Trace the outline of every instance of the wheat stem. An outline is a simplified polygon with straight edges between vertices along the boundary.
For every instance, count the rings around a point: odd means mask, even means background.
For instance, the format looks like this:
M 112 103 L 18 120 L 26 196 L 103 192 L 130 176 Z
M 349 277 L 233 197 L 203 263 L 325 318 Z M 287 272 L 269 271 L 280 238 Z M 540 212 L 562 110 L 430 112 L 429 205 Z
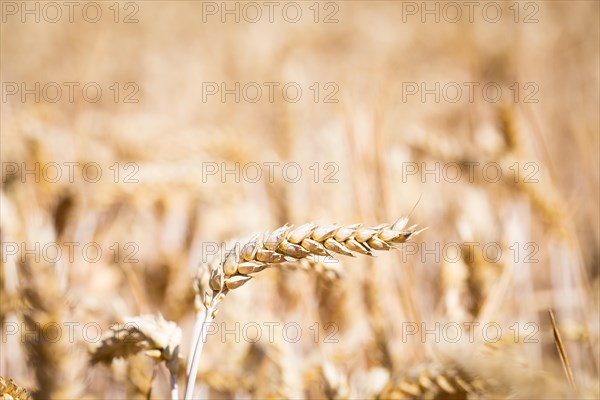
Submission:
M 178 369 L 179 349 L 178 345 L 174 350 L 173 357 L 170 361 L 166 363 L 166 365 L 170 373 L 171 396 L 171 400 L 178 400 L 179 398 L 177 377 Z
M 189 376 L 191 368 L 191 361 L 193 357 L 196 347 L 195 342 L 200 334 L 204 317 L 205 308 L 197 310 L 195 317 L 195 321 L 192 334 L 192 342 L 189 350 L 187 359 L 188 361 L 186 368 L 186 376 Z
M 188 370 L 185 395 L 184 399 L 191 399 L 194 391 L 196 378 L 198 370 L 200 358 L 207 335 L 208 327 L 212 321 L 214 309 L 213 307 L 206 307 L 203 313 L 199 311 L 196 315 L 196 326 L 200 324 L 200 329 L 195 330 L 192 340 L 193 352 Z

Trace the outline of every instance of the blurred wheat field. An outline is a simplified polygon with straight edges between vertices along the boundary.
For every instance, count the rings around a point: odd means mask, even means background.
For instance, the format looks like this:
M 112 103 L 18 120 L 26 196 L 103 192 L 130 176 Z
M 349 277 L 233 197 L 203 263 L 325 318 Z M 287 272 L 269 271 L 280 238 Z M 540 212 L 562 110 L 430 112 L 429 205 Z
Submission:
M 200 359 L 194 398 L 460 398 L 599 398 L 599 260 L 600 3 L 585 1 L 497 2 L 502 16 L 494 23 L 478 1 L 470 20 L 464 3 L 380 1 L 278 2 L 270 21 L 265 3 L 160 1 L 94 2 L 85 19 L 79 2 L 70 23 L 65 5 L 56 2 L 63 15 L 57 23 L 46 2 L 2 2 L 1 49 L 2 110 L 0 155 L 2 160 L 0 306 L 0 390 L 5 398 L 24 398 L 23 388 L 35 399 L 169 398 L 169 371 L 142 346 L 165 341 L 162 330 L 181 333 L 178 379 L 182 399 L 197 302 L 194 278 L 222 243 L 291 224 L 391 224 L 404 215 L 426 230 L 391 252 L 269 267 L 222 300 Z M 131 336 L 148 338 L 140 347 L 101 351 L 113 324 L 129 321 L 143 326 Z M 453 23 L 454 9 L 456 3 L 463 16 Z M 88 21 L 96 8 L 102 11 L 96 22 Z M 157 321 L 137 317 L 161 314 Z M 554 310 L 555 328 L 547 310 Z

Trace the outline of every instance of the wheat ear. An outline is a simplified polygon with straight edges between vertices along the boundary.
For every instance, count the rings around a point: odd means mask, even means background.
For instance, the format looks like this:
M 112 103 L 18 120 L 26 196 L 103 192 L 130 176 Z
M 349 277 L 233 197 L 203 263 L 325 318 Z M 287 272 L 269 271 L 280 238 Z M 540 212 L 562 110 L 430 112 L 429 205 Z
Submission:
M 91 358 L 91 364 L 102 363 L 110 364 L 114 358 L 124 358 L 142 351 L 148 356 L 158 362 L 164 361 L 170 374 L 171 396 L 172 400 L 178 399 L 178 390 L 177 375 L 179 364 L 179 346 L 181 339 L 181 329 L 174 322 L 165 320 L 159 313 L 158 315 L 143 315 L 125 318 L 125 323 L 123 327 L 115 326 L 94 349 Z
M 316 256 L 330 256 L 334 253 L 352 257 L 356 254 L 373 255 L 373 251 L 389 250 L 406 241 L 421 231 L 416 231 L 416 225 L 407 227 L 408 217 L 403 217 L 393 224 L 383 224 L 373 227 L 365 227 L 360 224 L 341 226 L 336 224 L 321 226 L 310 223 L 296 227 L 285 225 L 269 233 L 255 234 L 241 246 L 237 244 L 231 250 L 199 268 L 194 284 L 197 295 L 197 307 L 196 322 L 190 351 L 185 399 L 192 397 L 201 353 L 206 337 L 208 327 L 215 315 L 217 306 L 229 291 L 239 288 L 253 278 L 252 274 L 259 272 L 270 266 L 287 262 L 292 262 Z M 205 306 L 203 311 L 199 304 Z

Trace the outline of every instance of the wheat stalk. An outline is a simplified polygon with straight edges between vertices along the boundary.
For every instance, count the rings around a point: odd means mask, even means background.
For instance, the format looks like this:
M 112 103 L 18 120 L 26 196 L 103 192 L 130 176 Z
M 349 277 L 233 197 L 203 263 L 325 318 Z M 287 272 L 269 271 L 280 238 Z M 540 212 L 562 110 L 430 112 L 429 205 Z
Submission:
M 309 223 L 297 227 L 285 225 L 269 233 L 255 234 L 242 245 L 238 243 L 230 251 L 215 258 L 199 268 L 194 284 L 197 294 L 197 313 L 187 371 L 187 382 L 185 398 L 192 398 L 202 349 L 206 339 L 208 326 L 215 316 L 217 306 L 229 291 L 237 289 L 252 279 L 254 274 L 274 265 L 317 257 L 329 257 L 334 253 L 352 257 L 356 254 L 373 255 L 374 251 L 387 251 L 406 241 L 421 231 L 416 231 L 416 225 L 407 227 L 408 217 L 404 217 L 392 224 L 383 224 L 373 227 L 365 227 L 360 224 L 341 226 L 336 224 L 321 226 Z

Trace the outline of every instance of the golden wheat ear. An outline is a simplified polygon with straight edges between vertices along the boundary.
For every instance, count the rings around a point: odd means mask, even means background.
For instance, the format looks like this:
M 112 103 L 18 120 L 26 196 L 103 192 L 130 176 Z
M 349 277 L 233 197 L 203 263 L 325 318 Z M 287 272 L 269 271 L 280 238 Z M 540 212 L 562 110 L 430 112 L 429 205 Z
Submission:
M 376 251 L 389 251 L 425 230 L 417 230 L 417 225 L 407 227 L 409 217 L 402 217 L 392 224 L 382 224 L 372 227 L 366 227 L 361 224 L 342 226 L 335 224 L 320 226 L 310 223 L 304 224 L 297 227 L 285 225 L 272 231 L 253 235 L 246 242 L 236 244 L 233 249 L 224 254 L 216 257 L 208 263 L 201 266 L 193 285 L 207 308 L 214 308 L 227 292 L 238 288 L 250 281 L 254 274 L 274 265 L 304 260 L 319 257 L 332 257 L 336 255 L 353 256 L 359 254 L 372 256 Z

